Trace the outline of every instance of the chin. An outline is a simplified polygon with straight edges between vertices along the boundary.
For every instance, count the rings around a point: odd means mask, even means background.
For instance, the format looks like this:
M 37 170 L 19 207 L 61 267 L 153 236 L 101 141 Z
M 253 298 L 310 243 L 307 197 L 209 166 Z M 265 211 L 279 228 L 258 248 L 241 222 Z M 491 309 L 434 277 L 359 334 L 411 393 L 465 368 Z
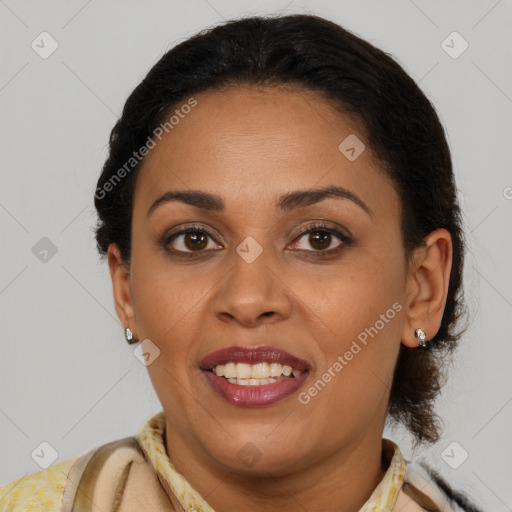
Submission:
M 215 461 L 223 466 L 225 470 L 256 477 L 268 477 L 269 473 L 275 476 L 283 476 L 297 471 L 298 467 L 307 456 L 303 442 L 297 443 L 288 435 L 284 438 L 274 436 L 273 440 L 266 438 L 272 430 L 267 424 L 261 427 L 262 432 L 260 436 L 252 435 L 240 435 L 230 432 L 233 436 L 227 444 L 216 443 L 208 449 L 208 445 L 204 447 Z M 211 438 L 206 442 L 211 445 Z M 299 437 L 304 440 L 305 435 Z

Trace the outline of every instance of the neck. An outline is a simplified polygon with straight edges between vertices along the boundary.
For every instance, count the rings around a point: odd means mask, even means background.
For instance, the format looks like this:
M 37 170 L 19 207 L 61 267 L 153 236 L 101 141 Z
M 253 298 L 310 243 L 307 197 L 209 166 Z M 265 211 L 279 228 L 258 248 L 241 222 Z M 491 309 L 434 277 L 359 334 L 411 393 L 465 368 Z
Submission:
M 185 443 L 167 427 L 166 432 L 166 445 L 172 447 L 170 459 L 177 471 L 181 473 L 214 510 L 256 512 L 280 510 L 282 512 L 295 511 L 299 509 L 316 512 L 335 509 L 340 512 L 357 512 L 369 498 L 375 488 L 383 478 L 387 467 L 382 466 L 382 432 L 370 439 L 357 438 L 336 452 L 300 470 L 279 475 L 268 472 L 261 472 L 256 476 L 227 471 L 219 466 L 210 466 L 194 451 L 189 449 L 190 443 Z

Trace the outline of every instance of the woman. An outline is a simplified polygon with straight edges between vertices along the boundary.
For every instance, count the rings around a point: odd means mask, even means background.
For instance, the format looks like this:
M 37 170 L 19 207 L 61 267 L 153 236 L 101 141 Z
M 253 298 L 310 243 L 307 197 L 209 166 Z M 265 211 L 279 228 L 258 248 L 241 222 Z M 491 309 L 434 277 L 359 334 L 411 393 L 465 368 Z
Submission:
M 164 411 L 150 420 L 137 437 L 121 440 L 1 488 L 2 510 L 183 510 L 187 511 L 320 510 L 367 511 L 478 510 L 462 492 L 453 489 L 427 466 L 405 461 L 396 443 L 382 438 L 385 421 L 404 424 L 419 443 L 434 443 L 441 434 L 433 406 L 442 381 L 442 360 L 457 344 L 456 321 L 463 311 L 461 284 L 464 245 L 449 148 L 439 119 L 423 92 L 392 58 L 334 23 L 314 16 L 296 15 L 272 18 L 247 18 L 227 23 L 193 37 L 166 53 L 129 97 L 110 138 L 110 152 L 94 195 L 99 217 L 96 235 L 99 252 L 108 259 L 116 309 L 129 343 L 140 342 L 140 351 Z

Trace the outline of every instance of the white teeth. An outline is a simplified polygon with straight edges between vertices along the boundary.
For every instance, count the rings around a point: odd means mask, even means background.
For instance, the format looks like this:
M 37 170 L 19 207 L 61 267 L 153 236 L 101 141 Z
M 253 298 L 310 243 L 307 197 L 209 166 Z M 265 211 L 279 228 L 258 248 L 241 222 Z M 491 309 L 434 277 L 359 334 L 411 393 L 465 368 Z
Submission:
M 236 378 L 237 374 L 236 367 L 236 363 L 230 362 L 224 366 L 224 374 L 223 376 L 228 379 L 232 378 Z
M 280 378 L 256 379 L 244 379 L 232 378 L 228 379 L 228 383 L 235 384 L 245 386 L 256 386 L 265 385 L 278 382 L 287 378 L 285 376 Z
M 269 377 L 269 367 L 268 363 L 264 362 L 260 363 L 259 363 L 252 365 L 252 369 L 251 376 L 253 378 L 261 379 L 265 379 Z
M 237 379 L 249 379 L 251 376 L 252 372 L 251 365 L 246 363 L 237 363 L 236 366 L 236 375 Z
M 282 365 L 278 363 L 271 363 L 269 367 L 269 373 L 270 377 L 279 377 L 282 373 Z
M 278 363 L 272 363 L 262 362 L 254 364 L 229 362 L 224 365 L 218 365 L 212 369 L 217 376 L 226 378 L 231 384 L 246 385 L 260 385 L 271 384 L 292 376 L 297 377 L 303 372 L 293 368 L 288 365 L 282 365 Z

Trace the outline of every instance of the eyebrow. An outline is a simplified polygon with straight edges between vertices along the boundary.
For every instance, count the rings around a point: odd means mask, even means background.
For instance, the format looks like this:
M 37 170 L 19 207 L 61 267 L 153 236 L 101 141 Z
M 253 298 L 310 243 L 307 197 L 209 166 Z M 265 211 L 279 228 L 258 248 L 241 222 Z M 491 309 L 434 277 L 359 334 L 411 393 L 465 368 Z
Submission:
M 322 188 L 299 190 L 285 194 L 280 197 L 276 204 L 276 208 L 284 212 L 288 212 L 298 208 L 310 206 L 328 198 L 337 198 L 348 199 L 360 207 L 369 215 L 374 218 L 373 212 L 356 194 L 342 187 L 332 185 Z M 188 190 L 186 191 L 168 191 L 152 203 L 147 212 L 147 218 L 160 206 L 168 202 L 177 201 L 206 210 L 221 212 L 225 211 L 225 206 L 221 197 L 217 195 L 197 190 Z

